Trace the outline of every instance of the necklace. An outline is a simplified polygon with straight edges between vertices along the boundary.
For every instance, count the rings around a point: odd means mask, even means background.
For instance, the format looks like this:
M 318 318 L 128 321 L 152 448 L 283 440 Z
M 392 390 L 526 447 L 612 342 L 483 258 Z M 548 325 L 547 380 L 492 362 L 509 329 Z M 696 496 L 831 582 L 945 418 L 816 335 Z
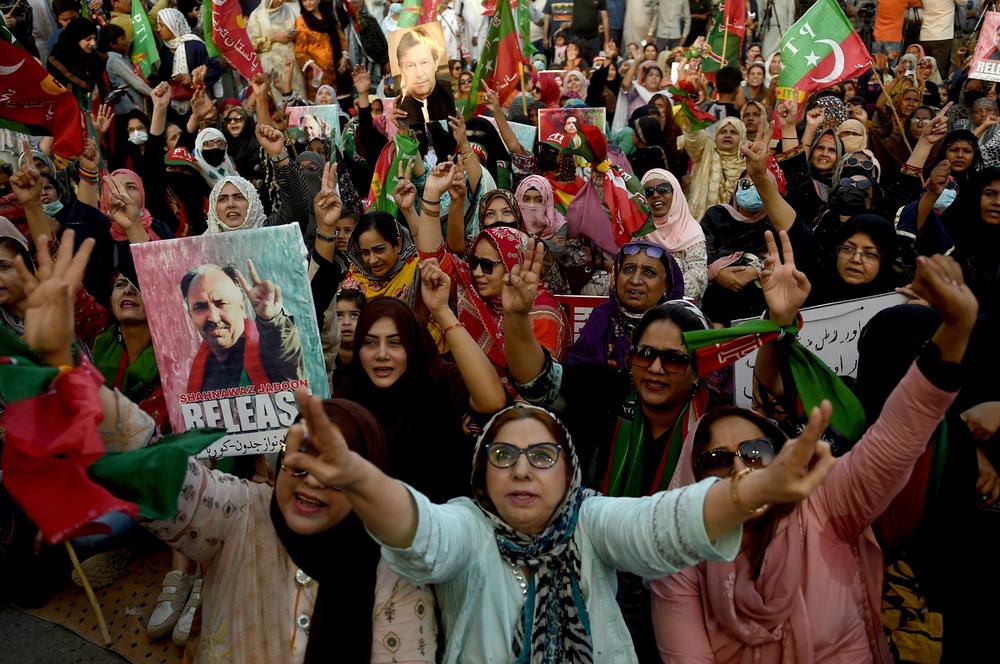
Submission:
M 522 596 L 526 598 L 527 592 L 527 580 L 525 575 L 520 567 L 511 561 L 507 561 L 512 571 L 513 575 L 521 590 Z

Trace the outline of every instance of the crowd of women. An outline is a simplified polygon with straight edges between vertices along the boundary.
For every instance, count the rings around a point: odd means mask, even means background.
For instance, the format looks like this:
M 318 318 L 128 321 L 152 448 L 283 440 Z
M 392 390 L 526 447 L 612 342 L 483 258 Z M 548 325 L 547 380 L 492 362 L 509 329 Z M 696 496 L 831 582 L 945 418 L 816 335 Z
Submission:
M 1000 586 L 996 565 L 1000 397 L 993 376 L 1000 309 L 1000 136 L 995 86 L 969 77 L 969 61 L 936 62 L 917 45 L 799 103 L 776 99 L 781 56 L 746 43 L 742 59 L 707 75 L 704 39 L 676 49 L 592 38 L 583 8 L 567 23 L 545 21 L 532 66 L 513 101 L 470 86 L 483 35 L 445 2 L 441 22 L 459 27 L 440 85 L 481 104 L 485 114 L 404 128 L 391 108 L 385 35 L 400 9 L 350 0 L 263 0 L 246 22 L 267 73 L 247 82 L 205 48 L 197 5 L 160 3 L 149 9 L 162 59 L 147 79 L 127 66 L 131 35 L 121 22 L 82 18 L 77 4 L 57 0 L 48 71 L 78 96 L 95 129 L 75 161 L 53 160 L 49 140 L 25 136 L 0 209 L 0 349 L 60 368 L 52 384 L 67 403 L 89 401 L 105 415 L 98 432 L 124 468 L 159 468 L 131 479 L 167 496 L 172 508 L 160 519 L 101 515 L 104 533 L 74 539 L 85 576 L 99 589 L 126 574 L 136 539 L 155 535 L 174 553 L 147 623 L 151 638 L 173 637 L 197 662 L 864 662 L 956 660 L 991 637 L 986 599 Z M 208 233 L 234 233 L 288 223 L 301 228 L 332 400 L 298 393 L 300 415 L 278 455 L 181 462 L 169 483 L 173 443 L 159 367 L 170 361 L 154 345 L 129 245 Z M 48 545 L 2 483 L 18 480 L 16 468 L 0 476 L 0 598 L 22 606 L 43 606 L 71 577 L 64 549 Z M 895 292 L 910 302 L 877 313 L 859 336 L 853 377 L 838 377 L 798 341 L 801 308 Z M 543 109 L 605 108 L 607 125 L 595 128 L 578 115 L 576 140 L 561 149 L 523 134 Z M 753 376 L 753 410 L 734 407 L 732 363 L 711 350 L 735 343 L 759 349 Z M 340 131 L 305 133 L 289 127 L 286 107 L 337 103 Z M 400 151 L 399 133 L 418 145 L 391 177 L 388 212 L 373 210 L 377 162 Z M 557 296 L 580 294 L 606 298 L 575 331 Z M 4 429 L 13 426 L 13 384 L 0 373 Z

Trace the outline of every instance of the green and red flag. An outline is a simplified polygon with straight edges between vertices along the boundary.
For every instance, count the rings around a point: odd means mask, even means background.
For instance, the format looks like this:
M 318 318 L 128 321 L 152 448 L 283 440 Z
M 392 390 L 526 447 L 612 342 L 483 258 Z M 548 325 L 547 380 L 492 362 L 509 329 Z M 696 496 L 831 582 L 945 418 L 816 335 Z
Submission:
M 523 66 L 526 61 L 521 49 L 510 3 L 502 0 L 490 18 L 490 24 L 479 62 L 475 71 L 472 86 L 473 94 L 464 103 L 463 114 L 466 119 L 482 114 L 487 110 L 479 98 L 485 84 L 496 92 L 502 105 L 506 104 L 517 92 L 519 79 L 519 65 Z
M 147 14 L 141 0 L 132 0 L 131 18 L 134 31 L 134 38 L 131 49 L 131 61 L 139 70 L 144 77 L 148 77 L 160 60 L 154 33 Z
M 211 2 L 206 1 L 203 5 L 210 5 L 211 22 L 206 31 L 210 30 L 215 46 L 232 66 L 247 80 L 252 80 L 255 75 L 262 72 L 261 63 L 246 29 L 246 20 L 242 12 L 242 8 L 238 0 L 211 0 Z M 206 35 L 206 46 L 209 39 Z
M 741 61 L 742 45 L 746 30 L 746 0 L 725 0 L 724 4 L 716 14 L 713 26 L 707 40 L 708 50 L 703 61 L 703 70 L 708 73 L 716 72 L 724 67 L 732 65 L 738 67 Z
M 799 91 L 800 101 L 804 100 L 807 93 L 859 76 L 871 66 L 871 56 L 853 25 L 835 0 L 817 0 L 787 32 L 781 42 L 782 68 L 778 78 L 778 98 L 791 99 L 795 89 Z
M 210 0 L 202 2 L 202 12 L 203 38 L 209 57 L 219 57 L 221 52 L 214 40 L 212 4 Z
M 366 198 L 366 212 L 373 211 L 385 212 L 395 215 L 398 209 L 391 195 L 396 185 L 397 181 L 403 173 L 405 168 L 405 162 L 419 158 L 419 144 L 416 138 L 399 130 L 391 142 L 384 147 L 376 163 L 369 192 Z
M 680 124 L 692 131 L 704 129 L 716 122 L 716 118 L 710 113 L 700 110 L 696 104 L 697 97 L 690 82 L 684 81 L 677 86 L 672 86 L 668 89 L 672 97 L 674 104 L 678 107 L 674 112 L 675 117 Z
M 80 108 L 75 95 L 52 77 L 29 53 L 19 46 L 0 15 L 0 126 L 25 134 L 46 136 L 51 135 L 54 139 L 52 148 L 55 155 L 70 160 L 75 159 L 83 150 L 83 133 Z

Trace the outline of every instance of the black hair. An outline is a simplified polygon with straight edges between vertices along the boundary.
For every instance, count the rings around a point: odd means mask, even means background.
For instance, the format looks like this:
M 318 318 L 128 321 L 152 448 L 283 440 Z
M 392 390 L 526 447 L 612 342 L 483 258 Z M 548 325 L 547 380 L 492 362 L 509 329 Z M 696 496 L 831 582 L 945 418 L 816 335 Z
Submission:
M 358 242 L 361 235 L 370 230 L 374 230 L 388 242 L 393 245 L 401 244 L 402 240 L 400 230 L 394 217 L 388 213 L 382 212 L 368 212 L 361 216 L 352 233 L 351 242 Z
M 731 94 L 736 92 L 739 87 L 742 80 L 742 73 L 737 67 L 728 66 L 719 70 L 716 75 L 716 86 L 719 93 L 726 94 Z
M 112 50 L 111 45 L 126 34 L 123 28 L 115 24 L 109 23 L 101 29 L 99 51 L 106 53 Z
M 79 14 L 81 10 L 81 3 L 77 0 L 53 0 L 52 5 L 53 11 L 56 17 L 65 12 L 73 11 Z
M 647 310 L 637 325 L 633 334 L 633 345 L 638 345 L 646 330 L 654 323 L 662 321 L 670 321 L 684 332 L 696 331 L 705 329 L 704 321 L 688 308 L 679 304 L 665 303 Z M 668 270 L 668 279 L 670 274 Z
M 242 293 L 243 291 L 238 275 L 239 271 L 236 265 L 232 264 L 221 266 L 211 263 L 207 263 L 191 270 L 184 275 L 181 280 L 180 286 L 183 298 L 187 301 L 189 289 L 191 284 L 196 277 L 202 276 L 214 270 L 220 271 L 227 275 Z
M 367 303 L 367 299 L 362 291 L 355 289 L 343 289 L 336 296 L 336 301 L 339 305 L 340 302 L 348 302 L 352 303 L 360 310 L 364 309 Z

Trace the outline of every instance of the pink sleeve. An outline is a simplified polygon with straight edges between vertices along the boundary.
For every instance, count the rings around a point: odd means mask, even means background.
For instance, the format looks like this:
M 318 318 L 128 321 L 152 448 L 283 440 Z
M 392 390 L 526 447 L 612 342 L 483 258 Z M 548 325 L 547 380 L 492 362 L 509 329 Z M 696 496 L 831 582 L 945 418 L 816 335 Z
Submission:
M 914 363 L 888 398 L 880 416 L 851 451 L 839 460 L 824 484 L 809 502 L 823 520 L 831 524 L 844 541 L 854 540 L 882 513 L 908 480 L 914 465 L 926 448 L 930 438 L 957 394 L 942 390 L 931 384 Z
M 703 601 L 697 574 L 693 568 L 688 568 L 670 576 L 656 580 L 651 585 L 652 620 L 659 653 L 664 664 L 714 664 L 715 659 L 704 617 Z

